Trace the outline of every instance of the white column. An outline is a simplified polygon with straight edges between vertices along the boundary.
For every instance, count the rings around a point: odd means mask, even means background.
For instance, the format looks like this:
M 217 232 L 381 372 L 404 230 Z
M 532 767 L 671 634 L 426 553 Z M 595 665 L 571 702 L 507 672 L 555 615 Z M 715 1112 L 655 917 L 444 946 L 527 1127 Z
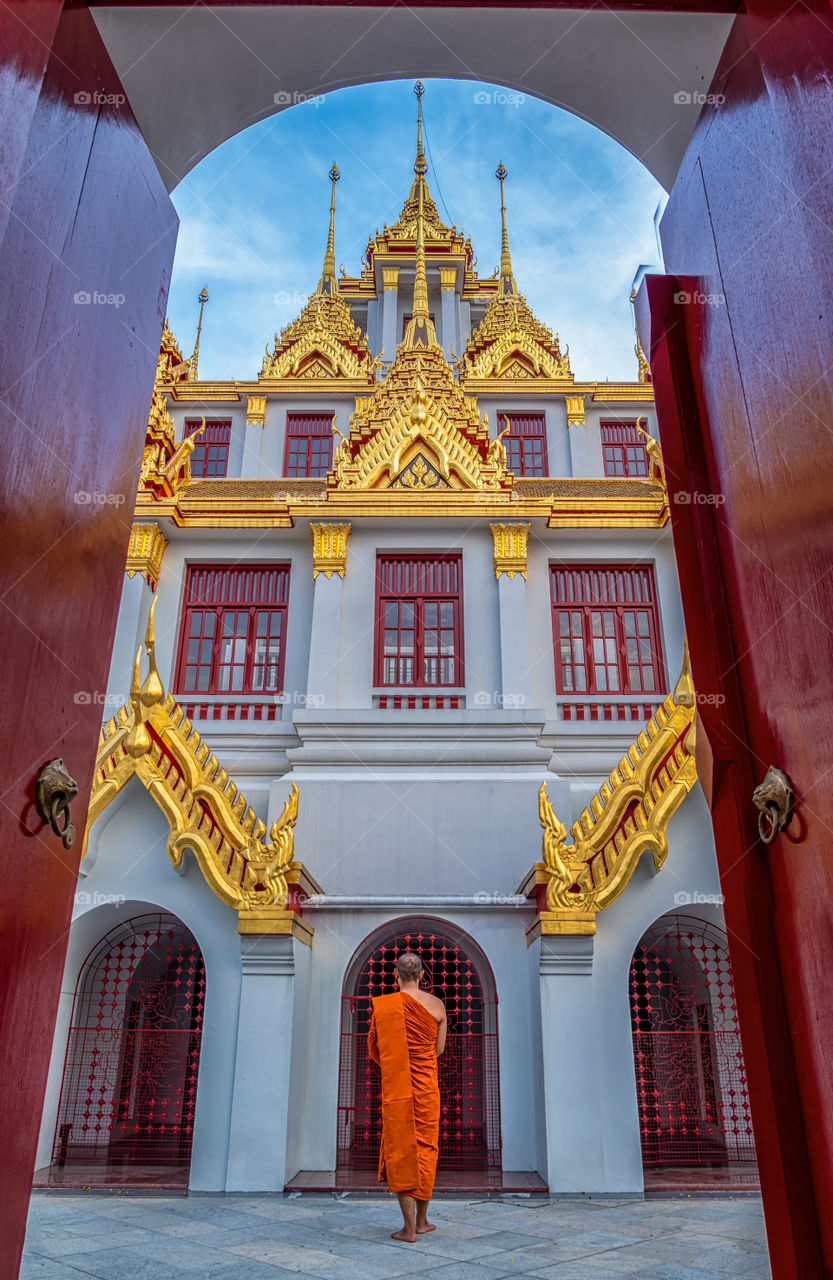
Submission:
M 322 708 L 333 709 L 337 706 L 337 686 L 342 592 L 343 578 L 336 572 L 329 578 L 320 572 L 314 583 L 314 588 L 307 686 L 308 709 Z
M 382 345 L 384 349 L 384 359 L 386 367 L 390 365 L 394 358 L 399 339 L 397 321 L 398 299 L 398 267 L 382 267 L 383 283 L 381 333 Z
M 287 1128 L 290 1104 L 290 1073 L 294 994 L 294 947 L 299 944 L 289 935 L 241 935 L 242 979 L 237 1036 L 237 1048 L 230 1125 L 226 1188 L 228 1192 L 259 1191 L 282 1192 L 286 1179 Z
M 137 649 L 142 645 L 154 592 L 141 572 L 137 571 L 132 578 L 125 575 L 122 592 L 106 694 L 106 702 L 101 708 L 103 721 L 115 714 L 119 707 L 127 702 L 133 673 Z M 102 691 L 88 691 L 78 690 L 75 696 L 80 700 L 88 701 L 81 695 L 89 694 L 91 698 L 100 699 Z
M 540 940 L 540 985 L 542 1038 L 549 1192 L 553 1193 L 598 1192 L 606 1190 L 604 1142 L 600 1096 L 604 1081 L 599 1059 L 592 979 L 594 936 L 543 935 Z
M 451 359 L 451 350 L 454 346 L 456 357 L 460 356 L 461 352 L 456 343 L 457 336 L 456 315 L 456 267 L 446 268 L 440 267 L 441 295 L 441 322 L 442 346 L 447 359 Z
M 500 643 L 501 665 L 501 687 L 504 700 L 504 710 L 532 707 L 532 699 L 527 612 L 525 594 L 526 580 L 519 572 L 511 578 L 504 571 L 498 579 Z
M 583 422 L 570 425 L 568 429 L 568 438 L 570 450 L 571 466 L 571 472 L 574 477 L 585 477 L 589 475 L 589 468 L 588 451 L 585 426 Z

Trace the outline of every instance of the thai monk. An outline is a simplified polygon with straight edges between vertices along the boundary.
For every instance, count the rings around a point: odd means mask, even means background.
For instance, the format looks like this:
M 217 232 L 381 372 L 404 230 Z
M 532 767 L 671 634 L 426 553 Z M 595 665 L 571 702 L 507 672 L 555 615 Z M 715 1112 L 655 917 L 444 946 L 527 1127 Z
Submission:
M 405 1225 L 391 1234 L 393 1239 L 414 1243 L 419 1235 L 436 1229 L 427 1219 L 427 1208 L 433 1191 L 438 1153 L 440 1099 L 437 1077 L 437 1059 L 445 1047 L 447 1023 L 443 1002 L 418 986 L 424 965 L 414 952 L 402 952 L 396 963 L 398 992 L 375 997 L 368 1039 L 368 1052 L 381 1068 L 382 1139 L 380 1147 L 379 1176 L 398 1197 Z

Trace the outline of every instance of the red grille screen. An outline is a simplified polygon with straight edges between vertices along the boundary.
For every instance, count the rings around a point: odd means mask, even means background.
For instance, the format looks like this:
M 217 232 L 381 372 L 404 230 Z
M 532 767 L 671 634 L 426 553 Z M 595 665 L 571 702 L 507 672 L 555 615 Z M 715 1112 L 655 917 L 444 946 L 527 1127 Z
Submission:
M 445 1002 L 448 1018 L 447 1045 L 438 1065 L 441 1111 L 438 1169 L 482 1170 L 501 1169 L 497 1010 L 491 975 L 476 965 L 465 946 L 465 936 L 436 920 L 403 921 L 388 933 L 377 936 L 369 952 L 347 978 L 343 996 L 338 1118 L 338 1168 L 375 1169 L 378 1162 L 381 1128 L 379 1068 L 367 1055 L 366 1039 L 372 1010 L 371 997 L 394 990 L 395 960 L 400 951 L 413 950 L 421 956 L 424 966 L 424 986 Z
M 732 976 L 726 935 L 717 927 L 696 918 L 671 916 L 658 921 L 642 939 L 635 952 L 630 970 L 630 995 L 643 1163 L 647 1167 L 710 1166 L 723 1169 L 755 1162 L 755 1150 L 745 1068 L 739 1033 Z
M 204 963 L 195 939 L 180 921 L 166 913 L 130 919 L 107 934 L 91 953 L 82 970 L 75 997 L 53 1148 L 53 1163 L 60 1165 L 83 1163 L 128 1164 L 184 1164 L 190 1160 L 193 1131 L 205 988 Z

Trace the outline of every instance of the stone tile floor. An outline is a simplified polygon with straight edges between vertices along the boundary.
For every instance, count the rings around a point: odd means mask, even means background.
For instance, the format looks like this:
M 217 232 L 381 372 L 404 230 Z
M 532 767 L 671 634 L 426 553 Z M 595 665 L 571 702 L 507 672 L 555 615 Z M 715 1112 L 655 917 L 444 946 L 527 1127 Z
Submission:
M 290 1276 L 324 1280 L 496 1280 L 500 1277 L 534 1276 L 544 1280 L 575 1280 L 632 1277 L 642 1280 L 763 1280 L 770 1276 L 759 1198 L 673 1198 L 646 1201 L 505 1197 L 436 1200 L 430 1216 L 439 1229 L 412 1245 L 391 1241 L 389 1232 L 398 1225 L 396 1203 L 386 1196 L 347 1195 L 256 1195 L 172 1197 L 155 1196 L 33 1195 L 20 1280 L 168 1280 L 199 1276 L 207 1280 L 278 1280 Z

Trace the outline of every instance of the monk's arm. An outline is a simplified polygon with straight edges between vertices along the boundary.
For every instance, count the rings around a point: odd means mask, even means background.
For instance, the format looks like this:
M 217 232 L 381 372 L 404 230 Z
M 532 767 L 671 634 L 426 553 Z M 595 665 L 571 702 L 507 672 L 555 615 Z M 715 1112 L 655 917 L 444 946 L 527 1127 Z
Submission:
M 378 1049 L 378 1043 L 375 1018 L 375 1011 L 372 1016 L 367 1039 L 368 1052 L 370 1057 L 378 1064 L 380 1061 Z
M 445 1008 L 443 1007 L 442 1017 L 439 1023 L 436 1042 L 436 1053 L 438 1057 L 443 1053 L 445 1047 L 447 1031 L 447 1020 Z

